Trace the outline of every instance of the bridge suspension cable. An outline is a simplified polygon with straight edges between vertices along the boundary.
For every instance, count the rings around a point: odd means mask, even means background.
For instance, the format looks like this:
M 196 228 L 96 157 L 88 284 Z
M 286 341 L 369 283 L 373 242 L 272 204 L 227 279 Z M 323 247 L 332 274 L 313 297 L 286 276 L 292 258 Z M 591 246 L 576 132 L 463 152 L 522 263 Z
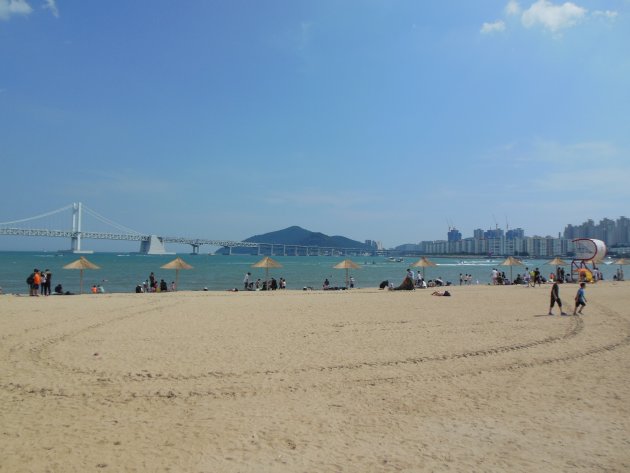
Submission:
M 48 212 L 44 214 L 39 215 L 18 220 L 6 222 L 0 222 L 0 226 L 16 224 L 17 223 L 21 223 L 38 219 L 50 216 L 70 209 L 74 206 L 71 204 L 66 206 L 59 209 Z
M 137 235 L 142 235 L 142 233 L 124 226 L 113 221 L 99 214 L 93 210 L 84 205 L 82 207 L 86 212 L 102 222 L 106 224 L 114 227 L 121 231 Z

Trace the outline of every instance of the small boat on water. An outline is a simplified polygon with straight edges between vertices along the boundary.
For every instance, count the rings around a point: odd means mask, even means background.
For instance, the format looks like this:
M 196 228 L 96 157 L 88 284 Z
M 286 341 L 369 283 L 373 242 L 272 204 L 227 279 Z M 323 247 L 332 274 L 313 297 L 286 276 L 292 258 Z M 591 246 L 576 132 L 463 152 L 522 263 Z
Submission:
M 387 261 L 391 262 L 395 262 L 399 263 L 400 262 L 404 262 L 403 258 L 399 258 L 389 257 L 388 256 Z

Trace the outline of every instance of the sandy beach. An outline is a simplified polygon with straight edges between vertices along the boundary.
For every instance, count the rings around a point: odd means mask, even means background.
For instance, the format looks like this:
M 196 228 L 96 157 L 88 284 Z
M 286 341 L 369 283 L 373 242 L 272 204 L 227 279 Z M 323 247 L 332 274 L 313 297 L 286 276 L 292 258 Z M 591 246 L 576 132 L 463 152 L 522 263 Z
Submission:
M 452 288 L 453 297 L 432 297 L 430 291 L 398 292 L 369 289 L 334 292 L 279 291 L 272 293 L 187 292 L 160 294 L 118 294 L 40 297 L 0 296 L 0 472 L 301 472 L 438 471 L 461 472 L 628 472 L 630 467 L 630 282 L 605 282 L 587 287 L 588 306 L 581 317 L 547 316 L 550 286 L 537 288 L 474 286 Z M 575 285 L 560 287 L 565 308 L 572 308 Z

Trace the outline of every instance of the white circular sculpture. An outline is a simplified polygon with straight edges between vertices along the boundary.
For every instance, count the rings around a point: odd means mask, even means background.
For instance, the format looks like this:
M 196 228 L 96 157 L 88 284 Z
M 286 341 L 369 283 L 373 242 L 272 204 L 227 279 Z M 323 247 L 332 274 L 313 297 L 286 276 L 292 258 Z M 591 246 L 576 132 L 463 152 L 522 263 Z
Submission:
M 574 256 L 571 267 L 572 276 L 577 276 L 578 281 L 596 282 L 599 278 L 600 273 L 597 268 L 597 264 L 603 261 L 606 255 L 606 246 L 604 242 L 598 239 L 580 238 L 573 240 L 574 248 Z M 592 267 L 588 268 L 588 262 Z

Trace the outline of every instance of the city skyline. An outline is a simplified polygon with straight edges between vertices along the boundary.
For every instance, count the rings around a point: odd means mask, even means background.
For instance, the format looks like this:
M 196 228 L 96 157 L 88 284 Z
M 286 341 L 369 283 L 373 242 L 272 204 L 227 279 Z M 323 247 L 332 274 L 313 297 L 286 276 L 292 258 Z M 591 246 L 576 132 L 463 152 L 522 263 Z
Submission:
M 630 131 L 626 103 L 630 103 L 630 65 L 625 46 L 630 43 L 630 3 L 625 0 L 583 0 L 562 3 L 549 0 L 427 3 L 405 0 L 397 2 L 331 1 L 207 2 L 195 0 L 177 8 L 170 2 L 57 2 L 53 0 L 0 0 L 0 161 L 0 221 L 18 220 L 80 200 L 113 220 L 145 233 L 186 235 L 238 240 L 293 225 L 360 241 L 376 238 L 387 247 L 443 238 L 449 225 L 466 232 L 508 224 L 535 234 L 558 234 L 566 223 L 624 215 L 630 195 Z M 1 239 L 0 245 L 32 245 Z

